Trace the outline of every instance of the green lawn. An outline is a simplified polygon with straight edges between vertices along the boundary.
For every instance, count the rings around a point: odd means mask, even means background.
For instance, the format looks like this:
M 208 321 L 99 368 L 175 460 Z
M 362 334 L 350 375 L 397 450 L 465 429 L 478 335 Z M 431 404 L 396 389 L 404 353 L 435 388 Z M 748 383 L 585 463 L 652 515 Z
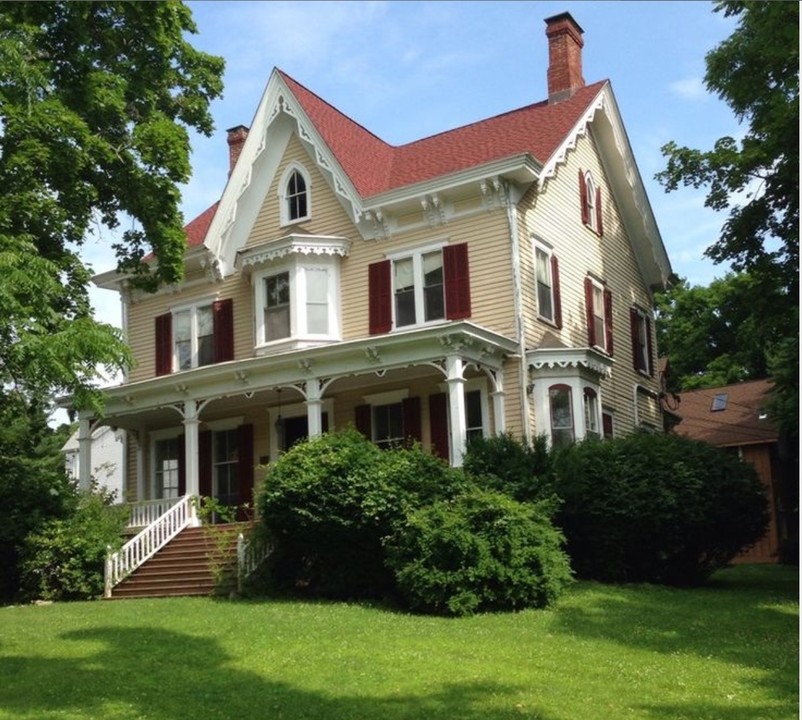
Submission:
M 496 720 L 509 719 L 577 720 L 642 718 L 740 720 L 798 717 L 798 573 L 790 568 L 752 566 L 725 570 L 705 590 L 678 590 L 647 586 L 618 587 L 578 582 L 552 610 L 447 619 L 413 616 L 373 607 L 334 603 L 227 601 L 196 599 L 135 600 L 0 608 L 0 718 L 56 718 L 204 720 L 208 719 L 437 720 Z

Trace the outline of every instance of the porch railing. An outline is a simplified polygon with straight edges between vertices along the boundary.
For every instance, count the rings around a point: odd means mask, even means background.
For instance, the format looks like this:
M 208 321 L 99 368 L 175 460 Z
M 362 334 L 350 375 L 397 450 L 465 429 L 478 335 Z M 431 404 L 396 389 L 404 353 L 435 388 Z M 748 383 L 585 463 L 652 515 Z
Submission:
M 270 553 L 272 550 L 272 546 L 262 538 L 247 538 L 244 533 L 239 533 L 237 540 L 237 590 L 241 593 L 246 579 Z
M 127 525 L 128 528 L 143 528 L 148 526 L 169 510 L 173 505 L 180 501 L 181 498 L 168 498 L 164 499 L 160 499 L 129 503 L 130 515 Z
M 172 504 L 129 541 L 118 551 L 107 555 L 105 574 L 105 597 L 111 597 L 112 589 L 157 552 L 182 530 L 196 521 L 196 505 L 192 495 L 187 495 L 177 500 L 171 500 Z

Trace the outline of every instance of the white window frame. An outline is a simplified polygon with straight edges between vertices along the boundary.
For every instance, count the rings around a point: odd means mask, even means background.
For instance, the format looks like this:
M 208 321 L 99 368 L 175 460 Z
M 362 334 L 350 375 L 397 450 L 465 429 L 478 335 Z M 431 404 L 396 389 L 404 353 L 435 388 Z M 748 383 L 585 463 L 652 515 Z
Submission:
M 598 220 L 596 202 L 596 189 L 597 187 L 590 169 L 585 174 L 585 189 L 588 219 L 588 226 L 593 230 L 598 233 Z
M 600 439 L 603 433 L 601 410 L 599 399 L 599 394 L 596 388 L 587 385 L 583 387 L 583 394 L 582 398 L 583 406 L 584 434 L 584 438 L 593 437 Z
M 280 179 L 278 186 L 278 190 L 280 209 L 280 223 L 282 227 L 295 224 L 309 220 L 312 215 L 311 198 L 312 193 L 311 190 L 312 186 L 311 177 L 305 166 L 296 161 L 292 161 L 285 169 Z M 306 214 L 297 218 L 291 218 L 289 210 L 289 192 L 288 188 L 290 179 L 295 172 L 298 172 L 304 180 L 306 188 Z
M 652 367 L 652 359 L 649 350 L 650 317 L 644 310 L 637 306 L 633 306 L 638 319 L 638 325 L 637 329 L 638 337 L 638 350 L 641 354 L 642 367 L 637 367 L 637 372 L 648 377 L 651 375 Z
M 211 297 L 198 300 L 192 303 L 171 307 L 171 333 L 172 365 L 173 373 L 199 367 L 198 310 L 208 308 L 212 314 L 211 320 L 212 324 L 212 340 L 213 346 L 212 351 L 214 356 L 214 313 L 213 307 L 216 297 Z M 176 315 L 189 311 L 190 317 L 190 355 L 191 363 L 189 368 L 180 368 L 176 337 L 177 321 Z M 214 364 L 213 356 L 211 361 L 205 365 Z
M 593 346 L 602 350 L 606 353 L 610 353 L 607 344 L 607 339 L 608 335 L 607 328 L 607 321 L 605 309 L 605 294 L 606 286 L 597 280 L 593 276 L 589 276 L 593 289 L 592 301 L 593 309 L 594 323 L 598 316 L 601 320 L 601 331 L 594 325 L 595 345 Z M 596 316 L 596 302 L 597 296 L 599 299 L 601 315 Z
M 443 317 L 425 320 L 423 256 L 437 252 L 441 253 L 441 264 L 443 248 L 449 243 L 446 239 L 410 249 L 405 249 L 385 256 L 391 263 L 392 329 L 398 331 L 444 323 L 447 319 L 447 314 L 445 292 L 445 269 L 443 265 Z M 415 322 L 399 326 L 397 316 L 395 277 L 395 266 L 397 262 L 412 259 L 413 267 L 413 280 L 415 315 Z
M 554 279 L 552 275 L 552 263 L 553 249 L 543 241 L 534 237 L 533 243 L 534 278 L 535 288 L 535 299 L 537 307 L 538 318 L 555 326 L 556 318 L 556 307 L 557 301 L 555 289 Z M 538 267 L 539 267 L 538 253 L 541 253 L 546 256 L 545 267 L 549 283 L 548 287 L 551 301 L 551 315 L 550 317 L 542 312 L 540 300 Z
M 295 349 L 339 341 L 341 336 L 339 299 L 340 295 L 340 275 L 339 258 L 332 256 L 318 255 L 307 257 L 292 256 L 279 263 L 253 272 L 252 283 L 254 294 L 255 322 L 255 345 L 257 350 L 270 351 L 289 348 Z M 288 336 L 271 340 L 266 340 L 265 312 L 267 300 L 265 279 L 282 273 L 288 273 L 290 289 L 290 327 Z M 307 309 L 309 304 L 307 286 L 307 275 L 309 271 L 324 271 L 327 277 L 326 300 L 326 308 L 327 333 L 310 333 Z

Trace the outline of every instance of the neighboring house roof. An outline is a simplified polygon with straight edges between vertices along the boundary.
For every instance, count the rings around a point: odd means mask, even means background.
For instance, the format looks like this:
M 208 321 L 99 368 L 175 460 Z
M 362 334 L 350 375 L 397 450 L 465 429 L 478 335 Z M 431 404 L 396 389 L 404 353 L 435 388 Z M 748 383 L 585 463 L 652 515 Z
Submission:
M 775 425 L 767 416 L 765 408 L 772 385 L 769 380 L 756 380 L 731 385 L 690 391 L 682 393 L 678 413 L 683 419 L 676 427 L 677 433 L 718 446 L 737 446 L 773 442 L 778 439 L 778 431 Z

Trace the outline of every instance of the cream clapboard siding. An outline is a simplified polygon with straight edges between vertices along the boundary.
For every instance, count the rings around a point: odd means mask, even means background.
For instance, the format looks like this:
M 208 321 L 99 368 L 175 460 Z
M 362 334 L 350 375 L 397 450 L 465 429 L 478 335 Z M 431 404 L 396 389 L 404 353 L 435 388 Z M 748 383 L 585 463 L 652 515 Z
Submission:
M 585 311 L 584 280 L 589 272 L 605 280 L 613 296 L 614 365 L 611 376 L 601 384 L 603 407 L 615 409 L 616 434 L 635 429 L 636 413 L 635 385 L 641 385 L 655 393 L 658 389 L 657 381 L 633 370 L 629 311 L 632 304 L 651 309 L 651 299 L 640 273 L 630 242 L 606 179 L 591 133 L 579 139 L 576 149 L 568 153 L 565 161 L 534 200 L 529 194 L 521 204 L 523 220 L 521 226 L 523 304 L 526 309 L 526 347 L 537 348 L 547 331 L 553 333 L 567 346 L 587 347 Z M 537 318 L 532 239 L 535 235 L 552 246 L 559 260 L 563 324 L 562 332 Z M 602 188 L 603 238 L 582 224 L 578 180 L 580 170 L 590 170 L 596 183 Z M 644 395 L 638 401 L 638 421 L 661 427 L 659 407 L 655 399 Z

